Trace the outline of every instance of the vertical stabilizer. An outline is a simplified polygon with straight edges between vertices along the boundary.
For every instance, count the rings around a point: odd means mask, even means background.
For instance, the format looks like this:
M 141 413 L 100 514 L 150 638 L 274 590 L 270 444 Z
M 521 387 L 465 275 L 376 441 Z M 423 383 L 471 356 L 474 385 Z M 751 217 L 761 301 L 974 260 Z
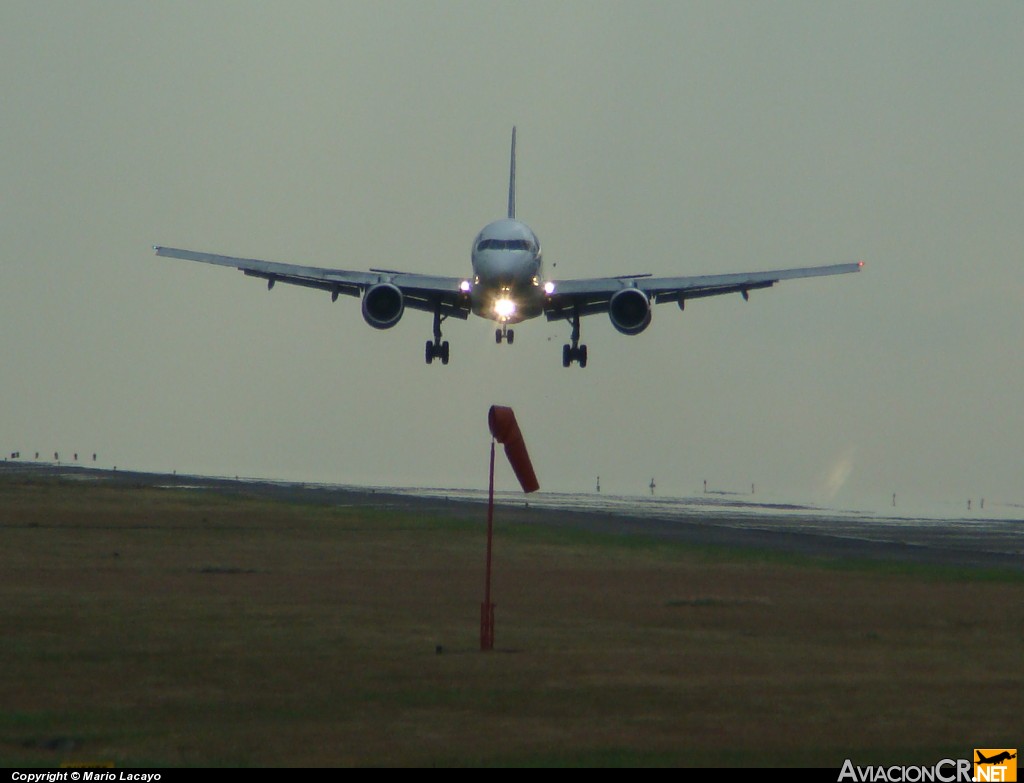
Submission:
M 508 219 L 515 219 L 516 215 L 515 201 L 516 187 L 516 129 L 514 125 L 512 132 L 511 153 L 510 160 L 510 175 L 508 205 Z

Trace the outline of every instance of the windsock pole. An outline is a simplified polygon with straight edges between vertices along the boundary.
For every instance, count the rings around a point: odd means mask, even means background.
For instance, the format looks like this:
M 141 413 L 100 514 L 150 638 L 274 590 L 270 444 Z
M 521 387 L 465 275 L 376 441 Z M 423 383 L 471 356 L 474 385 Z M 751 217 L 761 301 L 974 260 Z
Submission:
M 495 441 L 492 437 L 490 452 L 489 487 L 487 522 L 487 534 L 485 592 L 484 601 L 481 605 L 481 618 L 480 639 L 481 651 L 492 651 L 494 644 L 494 605 L 491 600 L 492 549 L 493 533 L 494 487 Z
M 492 549 L 493 535 L 495 445 L 496 441 L 502 443 L 510 463 L 524 493 L 530 493 L 539 489 L 539 483 L 537 479 L 519 427 L 512 409 L 504 406 L 491 406 L 488 415 L 488 425 L 492 436 L 490 456 L 488 510 L 487 519 L 487 541 L 485 595 L 484 601 L 481 606 L 481 651 L 493 651 L 494 641 L 494 605 L 491 601 Z

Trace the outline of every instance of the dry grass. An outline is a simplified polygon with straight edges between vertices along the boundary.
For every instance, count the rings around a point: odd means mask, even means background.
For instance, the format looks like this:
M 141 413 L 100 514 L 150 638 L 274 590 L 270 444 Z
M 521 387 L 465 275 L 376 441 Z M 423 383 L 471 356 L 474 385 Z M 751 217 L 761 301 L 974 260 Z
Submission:
M 386 513 L 366 508 L 337 509 L 149 487 L 117 488 L 4 478 L 0 484 L 0 626 L 3 630 L 0 691 L 0 765 L 109 760 L 130 765 L 812 765 L 838 768 L 847 756 L 857 763 L 924 763 L 970 754 L 972 747 L 1017 746 L 1022 730 L 1024 584 L 1019 577 L 955 578 L 931 569 L 856 568 L 657 545 L 499 525 L 496 544 L 497 651 L 478 652 L 478 620 L 483 588 L 482 524 Z

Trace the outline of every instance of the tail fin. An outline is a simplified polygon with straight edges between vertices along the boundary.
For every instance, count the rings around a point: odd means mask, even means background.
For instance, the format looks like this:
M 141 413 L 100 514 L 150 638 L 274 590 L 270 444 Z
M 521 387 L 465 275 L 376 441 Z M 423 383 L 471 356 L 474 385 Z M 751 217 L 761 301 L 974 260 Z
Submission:
M 508 219 L 515 219 L 516 170 L 516 129 L 514 125 L 512 132 L 511 153 L 510 160 L 510 175 L 508 205 Z

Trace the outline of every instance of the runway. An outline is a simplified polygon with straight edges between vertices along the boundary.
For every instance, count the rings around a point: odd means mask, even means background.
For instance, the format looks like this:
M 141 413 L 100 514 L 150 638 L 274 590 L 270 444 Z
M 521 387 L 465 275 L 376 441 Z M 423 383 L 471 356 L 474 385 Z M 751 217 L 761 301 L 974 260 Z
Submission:
M 932 509 L 928 513 L 856 511 L 754 501 L 751 496 L 705 495 L 688 498 L 634 497 L 539 492 L 528 496 L 516 493 L 498 493 L 496 519 L 501 524 L 541 525 L 627 537 L 636 536 L 700 546 L 752 549 L 830 558 L 922 563 L 964 567 L 988 567 L 1024 570 L 1024 508 L 990 504 L 988 512 L 978 509 L 972 515 Z M 49 464 L 0 462 L 0 477 L 21 475 L 101 482 L 111 485 L 187 488 L 269 497 L 283 501 L 342 506 L 357 506 L 485 521 L 486 492 L 477 490 L 368 487 L 115 471 Z

